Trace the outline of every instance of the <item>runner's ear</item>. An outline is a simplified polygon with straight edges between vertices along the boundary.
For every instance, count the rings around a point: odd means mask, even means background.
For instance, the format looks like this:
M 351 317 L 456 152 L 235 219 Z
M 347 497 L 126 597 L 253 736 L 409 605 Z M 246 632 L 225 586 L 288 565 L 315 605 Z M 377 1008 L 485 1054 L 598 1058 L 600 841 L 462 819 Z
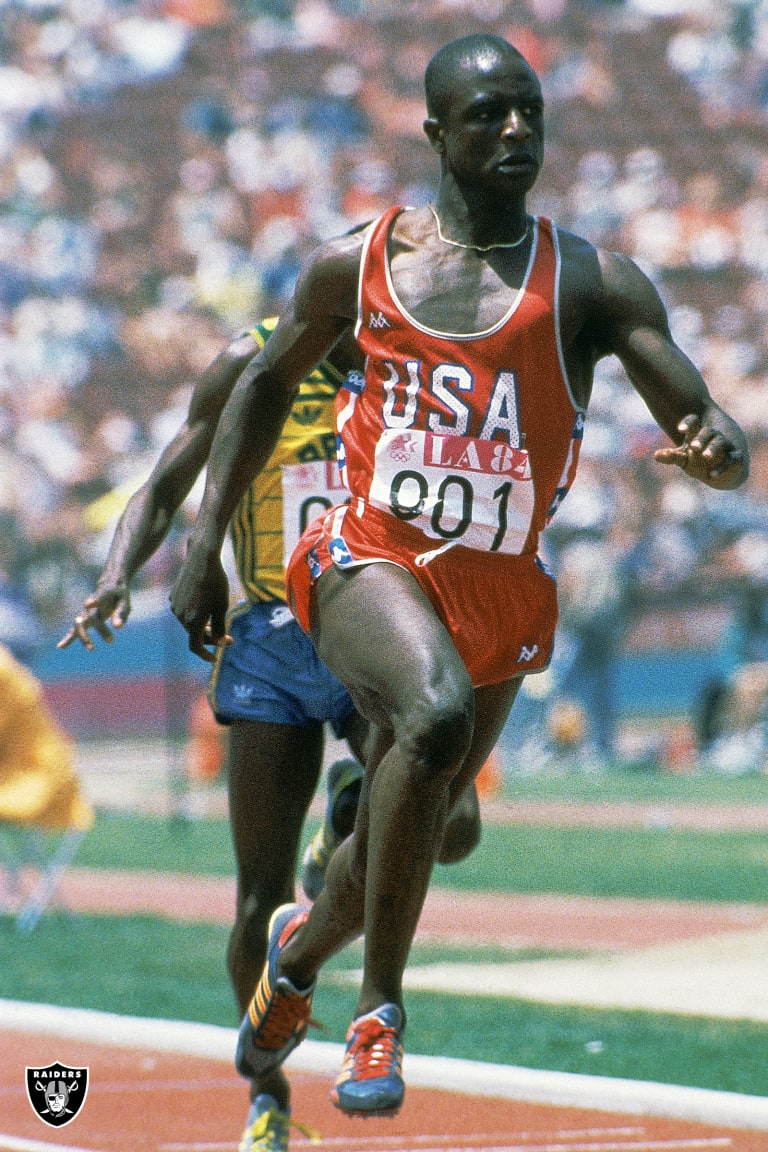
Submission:
M 438 154 L 442 155 L 444 151 L 443 134 L 442 128 L 437 120 L 433 118 L 429 118 L 424 121 L 423 125 L 424 131 L 432 147 Z

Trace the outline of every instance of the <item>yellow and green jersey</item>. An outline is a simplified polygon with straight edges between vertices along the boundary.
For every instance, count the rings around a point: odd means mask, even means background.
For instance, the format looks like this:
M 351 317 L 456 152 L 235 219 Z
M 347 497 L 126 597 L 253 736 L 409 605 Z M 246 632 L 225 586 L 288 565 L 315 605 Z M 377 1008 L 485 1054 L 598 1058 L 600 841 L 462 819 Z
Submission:
M 344 375 L 326 361 L 322 361 L 302 383 L 275 449 L 266 466 L 245 494 L 232 517 L 230 531 L 238 574 L 246 596 L 253 601 L 285 600 L 285 566 L 305 526 L 324 509 L 343 502 L 347 495 L 341 484 L 336 460 L 334 402 Z M 274 328 L 278 319 L 270 318 L 249 332 L 262 348 Z

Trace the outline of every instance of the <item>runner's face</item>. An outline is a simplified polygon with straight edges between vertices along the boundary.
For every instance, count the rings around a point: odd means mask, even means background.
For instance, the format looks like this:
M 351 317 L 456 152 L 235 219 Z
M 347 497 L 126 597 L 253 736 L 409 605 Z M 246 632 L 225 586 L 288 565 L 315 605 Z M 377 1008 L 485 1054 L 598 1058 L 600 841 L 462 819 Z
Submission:
M 534 185 L 542 164 L 544 143 L 542 91 L 535 73 L 521 58 L 511 57 L 494 60 L 490 66 L 464 70 L 457 75 L 450 100 L 436 135 L 448 169 L 459 184 L 481 185 L 507 192 L 527 192 Z

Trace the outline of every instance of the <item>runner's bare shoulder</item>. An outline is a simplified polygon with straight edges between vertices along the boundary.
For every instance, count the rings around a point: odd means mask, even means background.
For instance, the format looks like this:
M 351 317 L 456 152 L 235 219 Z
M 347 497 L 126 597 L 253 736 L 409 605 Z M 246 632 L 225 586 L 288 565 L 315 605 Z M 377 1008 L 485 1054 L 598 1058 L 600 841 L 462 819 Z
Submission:
M 366 231 L 364 227 L 323 242 L 313 253 L 302 272 L 296 287 L 295 300 L 297 314 L 312 314 L 320 310 L 351 318 L 356 315 L 360 260 Z

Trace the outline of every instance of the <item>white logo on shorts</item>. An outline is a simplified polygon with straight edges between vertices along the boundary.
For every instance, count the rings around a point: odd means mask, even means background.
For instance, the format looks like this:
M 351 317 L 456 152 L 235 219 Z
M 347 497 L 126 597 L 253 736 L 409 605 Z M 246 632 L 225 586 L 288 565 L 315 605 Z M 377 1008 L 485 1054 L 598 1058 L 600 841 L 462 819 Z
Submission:
M 529 662 L 539 653 L 539 646 L 535 644 L 530 648 L 525 645 L 522 646 L 517 662 Z
M 249 703 L 252 699 L 254 695 L 254 689 L 245 683 L 233 684 L 233 694 L 235 699 L 240 703 Z
M 290 609 L 286 606 L 278 606 L 273 609 L 270 616 L 270 625 L 276 629 L 284 627 L 293 620 L 293 615 Z

